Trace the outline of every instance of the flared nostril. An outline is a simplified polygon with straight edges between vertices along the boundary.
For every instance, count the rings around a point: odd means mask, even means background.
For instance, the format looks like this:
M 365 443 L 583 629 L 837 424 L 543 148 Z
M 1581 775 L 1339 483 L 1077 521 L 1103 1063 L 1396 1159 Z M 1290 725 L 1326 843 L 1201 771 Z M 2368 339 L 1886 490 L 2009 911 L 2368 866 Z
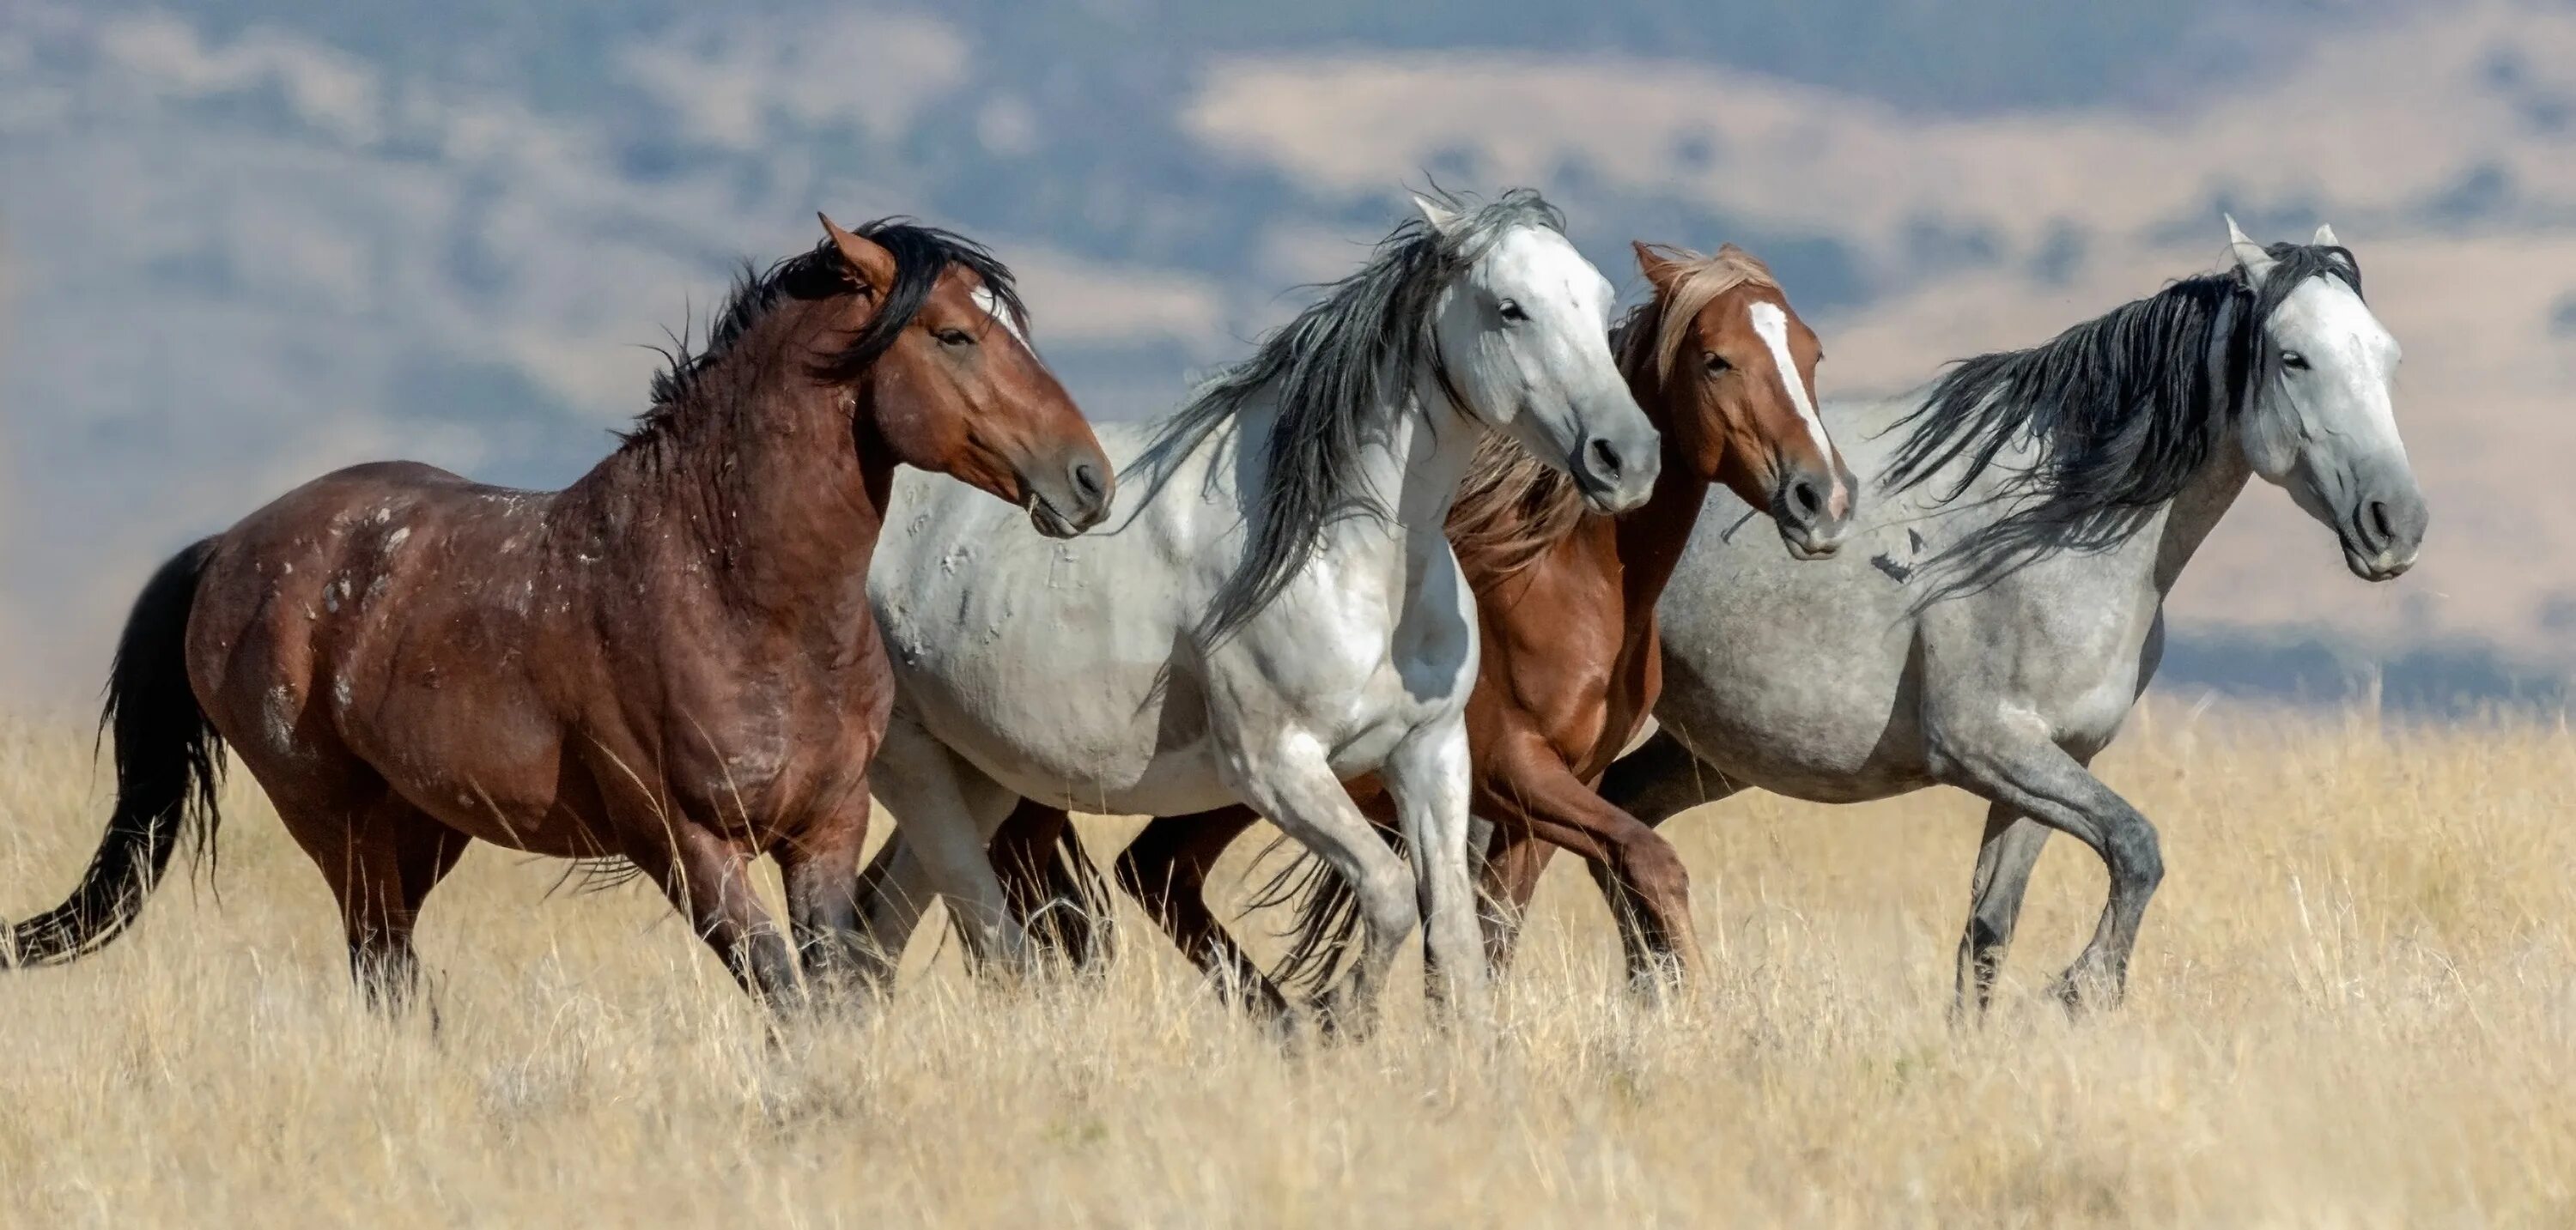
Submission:
M 1085 501 L 1095 503 L 1104 495 L 1105 487 L 1099 468 L 1089 461 L 1079 461 L 1071 468 L 1070 479 L 1074 488 Z
M 1801 478 L 1792 482 L 1789 493 L 1791 505 L 1804 521 L 1813 522 L 1824 512 L 1825 500 L 1813 481 Z
M 1588 450 L 1590 463 L 1600 478 L 1615 481 L 1623 474 L 1622 460 L 1616 448 L 1605 438 L 1596 438 L 1590 442 Z
M 2390 510 L 2385 501 L 2371 500 L 2367 507 L 2367 524 L 2382 544 L 2393 543 L 2398 536 Z

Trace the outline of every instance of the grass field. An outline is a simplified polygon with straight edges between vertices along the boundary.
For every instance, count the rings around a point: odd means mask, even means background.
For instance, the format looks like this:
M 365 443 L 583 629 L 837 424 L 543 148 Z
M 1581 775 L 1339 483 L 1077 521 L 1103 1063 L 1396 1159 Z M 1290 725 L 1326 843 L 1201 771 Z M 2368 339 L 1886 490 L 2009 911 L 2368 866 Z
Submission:
M 2089 934 L 2103 887 L 2097 863 L 2061 838 L 2040 866 L 2003 1003 L 1985 1028 L 1956 1030 L 1944 1019 L 1979 810 L 1949 792 L 1848 810 L 1742 798 L 1677 820 L 1714 969 L 1697 996 L 1644 1010 L 1618 992 L 1609 921 L 1570 864 L 1554 870 L 1490 1036 L 1459 1038 L 1426 1026 L 1410 968 L 1384 1031 L 1365 1043 L 1289 1046 L 1216 1008 L 1175 956 L 1139 930 L 1106 974 L 996 990 L 975 984 L 925 938 L 901 994 L 867 1020 L 799 1023 L 777 1041 L 656 895 L 554 893 L 559 867 L 479 848 L 429 905 L 423 936 L 445 1028 L 381 1024 L 358 1008 L 323 885 L 241 778 L 214 884 L 169 883 L 129 939 L 81 965 L 0 976 L 0 1223 L 265 1224 L 1261 1225 L 2576 1224 L 2576 743 L 2559 724 L 2383 731 L 2367 721 L 2151 709 L 2102 770 L 2162 825 L 2170 874 L 2149 918 L 2126 1009 L 2072 1024 L 2037 991 Z M 67 721 L 0 730 L 0 916 L 21 917 L 60 898 L 90 854 L 105 815 L 86 733 Z M 1102 820 L 1091 831 L 1109 849 L 1127 828 Z

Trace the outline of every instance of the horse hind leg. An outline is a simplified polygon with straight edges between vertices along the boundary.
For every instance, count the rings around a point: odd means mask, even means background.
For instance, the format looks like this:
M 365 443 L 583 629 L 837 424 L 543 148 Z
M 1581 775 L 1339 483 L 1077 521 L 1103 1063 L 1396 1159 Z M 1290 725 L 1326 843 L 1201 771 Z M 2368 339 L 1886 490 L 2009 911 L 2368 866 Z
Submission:
M 948 906 L 951 924 L 977 957 L 1020 974 L 1030 973 L 1032 953 L 1026 929 L 1010 910 L 1008 896 L 993 866 L 989 844 L 1017 804 L 1018 796 L 978 770 L 899 713 L 890 724 L 872 774 L 878 797 L 897 819 L 897 833 L 867 877 L 864 928 L 878 977 L 889 976 L 934 892 Z
M 418 914 L 427 896 L 455 865 L 471 839 L 443 825 L 386 788 L 377 785 L 372 799 L 347 807 L 319 807 L 307 802 L 281 801 L 280 812 L 290 832 L 323 873 L 340 908 L 352 975 L 371 1009 L 388 1016 L 402 1016 L 421 999 L 421 972 L 413 941 Z
M 1120 885 L 1230 1000 L 1282 1022 L 1289 1017 L 1288 1003 L 1276 983 L 1247 955 L 1205 901 L 1209 874 L 1227 847 L 1255 824 L 1255 813 L 1241 807 L 1153 820 L 1123 851 L 1114 870 Z
M 2027 884 L 2050 830 L 2009 807 L 1997 803 L 1990 808 L 1973 877 L 1971 907 L 1960 945 L 1953 1018 L 1962 1021 L 1982 1016 L 1990 1004 L 1993 988 L 2015 931 Z
M 1023 798 L 990 841 L 989 855 L 1004 888 L 1007 905 L 1028 930 L 1038 954 L 1078 969 L 1096 968 L 1108 960 L 1113 939 L 1108 900 L 1066 810 Z

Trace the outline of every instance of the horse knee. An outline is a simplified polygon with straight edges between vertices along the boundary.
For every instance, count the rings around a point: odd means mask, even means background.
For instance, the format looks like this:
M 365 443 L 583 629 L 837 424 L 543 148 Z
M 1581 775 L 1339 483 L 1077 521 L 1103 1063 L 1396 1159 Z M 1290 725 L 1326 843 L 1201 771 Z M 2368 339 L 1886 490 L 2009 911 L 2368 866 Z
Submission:
M 2160 884 L 2164 874 L 2159 837 L 2153 826 L 2140 819 L 2116 829 L 2107 844 L 2110 854 L 2111 873 L 2125 890 L 2150 895 Z
M 1648 839 L 1631 842 L 1620 851 L 1621 873 L 1635 891 L 1650 902 L 1683 902 L 1687 900 L 1689 889 L 1689 874 L 1677 851 L 1669 842 L 1649 835 Z

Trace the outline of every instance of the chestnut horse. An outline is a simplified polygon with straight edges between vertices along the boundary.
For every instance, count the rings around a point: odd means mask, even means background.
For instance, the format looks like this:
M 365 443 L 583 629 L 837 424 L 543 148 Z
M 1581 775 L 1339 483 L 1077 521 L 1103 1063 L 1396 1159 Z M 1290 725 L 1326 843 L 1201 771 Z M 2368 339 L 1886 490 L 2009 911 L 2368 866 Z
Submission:
M 889 220 L 846 232 L 826 219 L 820 245 L 741 281 L 698 355 L 679 354 L 653 387 L 654 403 L 616 452 L 562 492 L 490 488 L 417 463 L 367 464 L 318 478 L 167 562 L 143 589 L 121 637 L 107 691 L 119 796 L 103 844 L 68 901 L 9 930 L 0 964 L 57 964 L 99 949 L 130 925 L 184 836 L 211 858 L 222 748 L 233 747 L 338 897 L 354 974 L 373 1005 L 399 1009 L 418 988 L 412 933 L 422 902 L 473 840 L 569 859 L 621 858 L 664 890 L 745 988 L 777 1007 L 794 999 L 798 959 L 820 992 L 839 990 L 856 958 L 854 878 L 870 815 L 868 775 L 895 685 L 866 597 L 867 574 L 895 465 L 937 469 L 1027 509 L 1043 533 L 1069 538 L 1106 515 L 1113 473 L 1082 415 L 1024 340 L 1024 315 L 1007 269 L 980 247 L 943 231 Z M 748 862 L 765 850 L 784 870 L 795 953 L 753 893 Z
M 1657 968 L 1684 974 L 1700 964 L 1683 865 L 1669 843 L 1637 819 L 1601 800 L 1591 785 L 1639 732 L 1662 686 L 1655 604 L 1714 484 L 1771 513 L 1790 554 L 1804 560 L 1832 555 L 1852 509 L 1850 477 L 1814 410 L 1813 373 L 1822 351 L 1765 266 L 1730 244 L 1711 257 L 1638 243 L 1636 253 L 1654 295 L 1615 331 L 1612 345 L 1633 394 L 1661 432 L 1662 476 L 1644 507 L 1617 517 L 1585 510 L 1564 476 L 1489 441 L 1447 522 L 1448 537 L 1477 597 L 1483 652 L 1468 715 L 1478 817 L 1573 851 L 1602 868 L 1624 915 L 1657 946 Z M 1285 1010 L 1279 988 L 1242 953 L 1203 900 L 1206 877 L 1220 853 L 1257 818 L 1241 809 L 1153 821 L 1118 860 L 1117 879 L 1215 979 L 1275 1012 Z M 1062 810 L 1023 801 L 993 847 L 1018 906 L 1048 915 L 1046 933 L 1084 957 L 1093 942 L 1078 910 L 1045 909 L 1081 878 L 1080 856 Z M 1318 861 L 1298 947 L 1276 973 L 1280 981 L 1321 985 L 1337 967 L 1351 918 L 1348 892 Z

